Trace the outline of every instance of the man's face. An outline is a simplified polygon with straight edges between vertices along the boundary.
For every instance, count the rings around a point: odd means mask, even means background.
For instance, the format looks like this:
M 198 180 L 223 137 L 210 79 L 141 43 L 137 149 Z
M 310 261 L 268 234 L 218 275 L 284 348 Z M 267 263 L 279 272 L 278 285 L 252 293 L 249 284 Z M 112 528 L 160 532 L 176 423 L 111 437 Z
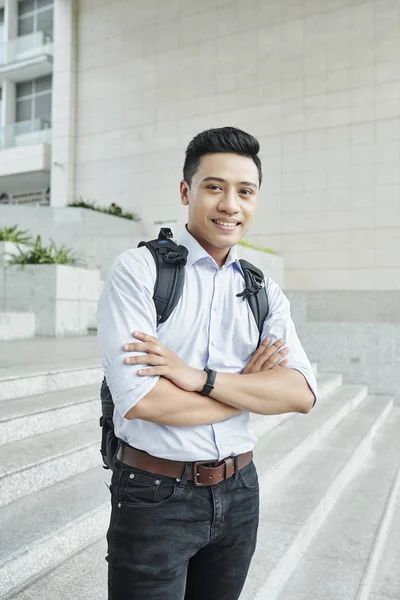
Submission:
M 258 199 L 259 185 L 259 177 L 257 167 L 252 159 L 235 154 L 221 153 L 203 155 L 198 169 L 194 175 L 190 188 L 185 182 L 181 182 L 181 200 L 183 205 L 188 205 L 189 209 L 188 228 L 192 235 L 209 251 L 213 249 L 227 249 L 239 242 L 247 232 L 253 221 Z

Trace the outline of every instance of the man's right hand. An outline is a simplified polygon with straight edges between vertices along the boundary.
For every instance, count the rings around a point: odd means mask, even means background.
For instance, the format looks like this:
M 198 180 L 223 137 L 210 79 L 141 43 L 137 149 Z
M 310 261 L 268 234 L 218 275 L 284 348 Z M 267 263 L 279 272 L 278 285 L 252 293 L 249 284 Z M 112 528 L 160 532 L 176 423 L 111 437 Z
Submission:
M 279 340 L 271 345 L 271 338 L 266 338 L 252 356 L 250 360 L 242 371 L 241 374 L 250 374 L 272 369 L 277 366 L 277 362 L 281 361 L 278 366 L 283 367 L 287 366 L 288 360 L 286 359 L 281 359 L 289 353 L 289 348 L 282 348 L 286 345 L 284 340 Z

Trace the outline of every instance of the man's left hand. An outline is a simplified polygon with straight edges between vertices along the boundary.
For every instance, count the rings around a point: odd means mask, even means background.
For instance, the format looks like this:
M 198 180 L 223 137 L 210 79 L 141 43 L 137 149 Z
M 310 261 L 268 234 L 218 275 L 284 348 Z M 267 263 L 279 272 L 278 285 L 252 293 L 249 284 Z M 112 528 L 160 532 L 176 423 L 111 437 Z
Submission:
M 203 370 L 191 367 L 184 362 L 178 355 L 161 344 L 157 338 L 140 332 L 133 332 L 133 337 L 141 341 L 133 343 L 124 344 L 123 350 L 131 352 L 138 352 L 145 353 L 138 356 L 127 357 L 124 361 L 127 364 L 147 364 L 152 366 L 148 368 L 138 370 L 137 374 L 140 376 L 149 376 L 158 375 L 166 378 L 183 390 L 193 392 L 201 392 L 207 381 L 207 373 Z

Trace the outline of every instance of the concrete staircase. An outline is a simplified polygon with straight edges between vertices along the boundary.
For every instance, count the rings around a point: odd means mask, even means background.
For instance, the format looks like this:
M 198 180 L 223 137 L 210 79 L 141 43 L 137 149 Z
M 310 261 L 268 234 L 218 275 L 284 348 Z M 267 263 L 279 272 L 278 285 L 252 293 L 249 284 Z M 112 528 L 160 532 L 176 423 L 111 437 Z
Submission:
M 400 556 L 399 488 L 400 414 L 389 397 L 369 395 L 365 386 L 344 385 L 339 374 L 318 374 L 320 400 L 310 415 L 254 416 L 252 426 L 259 438 L 255 458 L 259 473 L 262 502 L 258 547 L 241 600 L 379 600 L 400 597 L 400 579 L 398 567 Z M 99 451 L 100 430 L 98 426 L 100 370 L 96 358 L 96 341 L 93 337 L 73 340 L 41 340 L 40 355 L 33 356 L 30 352 L 40 342 L 28 340 L 24 343 L 27 359 L 19 358 L 20 342 L 7 342 L 8 358 L 3 360 L 5 343 L 0 348 L 0 598 L 19 600 L 55 600 L 60 597 L 81 600 L 107 600 L 105 535 L 108 525 L 110 496 L 107 487 L 110 475 L 102 469 Z M 15 366 L 7 369 L 7 359 Z

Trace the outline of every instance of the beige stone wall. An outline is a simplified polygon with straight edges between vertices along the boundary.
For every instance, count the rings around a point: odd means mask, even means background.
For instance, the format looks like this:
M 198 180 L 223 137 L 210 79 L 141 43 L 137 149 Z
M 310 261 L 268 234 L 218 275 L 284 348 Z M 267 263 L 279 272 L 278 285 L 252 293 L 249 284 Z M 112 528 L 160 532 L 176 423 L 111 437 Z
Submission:
M 178 186 L 186 143 L 200 130 L 213 126 L 236 125 L 260 137 L 265 176 L 260 202 L 259 216 L 248 239 L 274 248 L 285 256 L 287 289 L 400 289 L 400 4 L 398 0 L 201 0 L 113 0 L 80 0 L 78 47 L 75 193 L 108 205 L 112 200 L 141 214 L 146 222 L 185 217 L 179 206 Z

